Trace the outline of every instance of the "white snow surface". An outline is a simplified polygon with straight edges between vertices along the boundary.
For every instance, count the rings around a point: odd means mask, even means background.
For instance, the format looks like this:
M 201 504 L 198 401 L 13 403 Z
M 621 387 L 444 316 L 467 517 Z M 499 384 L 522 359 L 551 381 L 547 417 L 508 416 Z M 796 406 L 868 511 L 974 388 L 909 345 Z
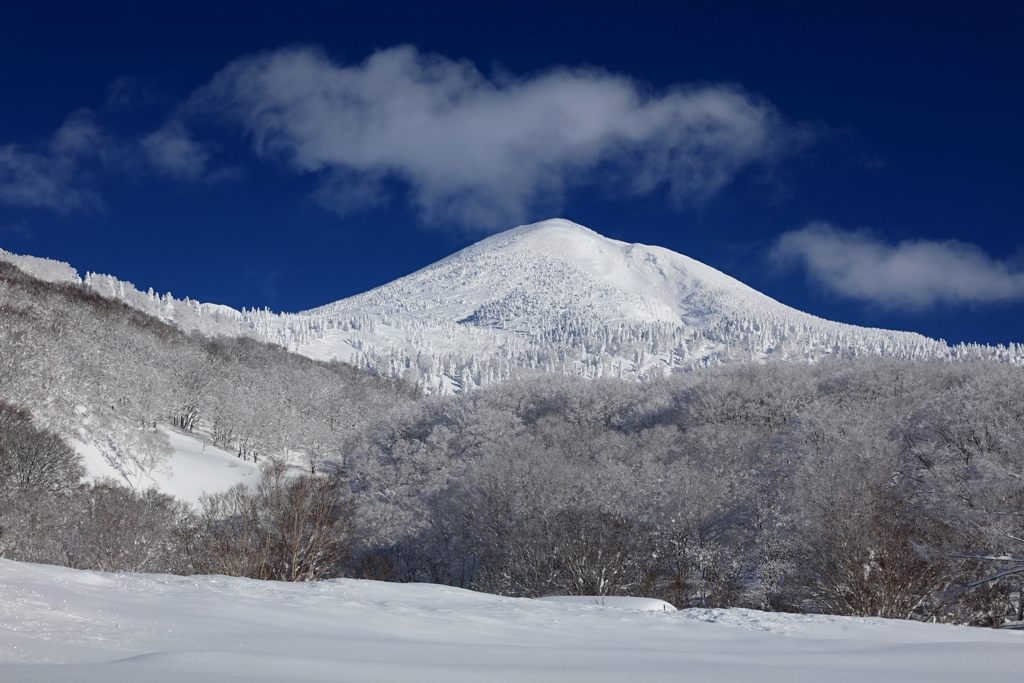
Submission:
M 625 596 L 549 596 L 538 599 L 545 601 L 584 605 L 592 605 L 644 611 L 676 611 L 675 607 L 664 600 L 649 598 Z
M 1024 632 L 869 619 L 763 613 L 740 609 L 654 612 L 493 596 L 438 585 L 385 583 L 345 579 L 306 584 L 290 584 L 211 576 L 183 577 L 162 575 L 108 574 L 0 560 L 0 679 L 6 683 L 50 681 L 179 683 L 183 682 L 344 681 L 432 682 L 639 681 L 889 682 L 922 683 L 1017 679 L 1024 664 Z
M 119 454 L 108 456 L 95 444 L 76 441 L 74 446 L 83 459 L 87 480 L 111 478 L 137 489 L 154 488 L 195 505 L 201 494 L 222 492 L 241 482 L 254 489 L 259 480 L 260 471 L 256 464 L 241 460 L 233 454 L 222 450 L 195 437 L 175 430 L 164 429 L 173 452 L 155 468 L 147 472 Z

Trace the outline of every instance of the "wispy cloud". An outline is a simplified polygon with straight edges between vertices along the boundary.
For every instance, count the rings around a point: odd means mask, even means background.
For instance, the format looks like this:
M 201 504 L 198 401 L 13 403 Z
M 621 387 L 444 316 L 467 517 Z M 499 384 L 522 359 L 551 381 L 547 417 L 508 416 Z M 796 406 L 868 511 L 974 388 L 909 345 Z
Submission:
M 28 240 L 32 238 L 32 232 L 28 226 L 28 224 L 23 218 L 21 221 L 5 224 L 0 224 L 0 235 L 7 234 L 11 234 L 19 236 L 22 240 Z
M 710 85 L 653 92 L 631 78 L 592 68 L 557 68 L 531 77 L 486 77 L 472 63 L 424 54 L 407 45 L 378 52 L 360 64 L 343 67 L 314 48 L 283 49 L 235 60 L 192 96 L 181 117 L 215 114 L 243 127 L 259 155 L 280 160 L 298 172 L 321 174 L 323 183 L 314 196 L 325 205 L 340 212 L 386 202 L 385 180 L 404 181 L 411 200 L 427 223 L 453 222 L 468 228 L 493 229 L 524 219 L 536 203 L 557 204 L 570 186 L 613 179 L 628 192 L 645 194 L 664 186 L 676 202 L 703 201 L 726 185 L 747 165 L 774 161 L 807 140 L 809 135 L 786 123 L 773 106 L 734 86 Z M 181 168 L 197 169 L 203 158 L 188 155 Z
M 894 309 L 921 310 L 941 303 L 952 304 L 990 303 L 1024 300 L 1024 272 L 1006 262 L 992 259 L 977 246 L 957 241 L 907 240 L 893 246 L 867 231 L 844 231 L 822 222 L 813 222 L 803 229 L 785 233 L 775 242 L 771 255 L 777 263 L 785 265 L 802 264 L 811 279 L 820 283 L 827 289 L 842 296 Z
M 160 175 L 180 180 L 216 182 L 237 177 L 240 171 L 232 168 L 210 168 L 208 147 L 195 140 L 181 122 L 173 117 L 162 127 L 141 137 L 117 136 L 99 124 L 95 113 L 88 109 L 80 109 L 69 116 L 59 129 L 44 142 L 30 149 L 18 144 L 0 145 L 0 204 L 49 209 L 65 214 L 75 210 L 103 207 L 103 200 L 93 188 L 98 175 L 111 172 L 125 176 Z
M 593 183 L 613 191 L 641 195 L 664 189 L 674 203 L 704 202 L 748 166 L 769 165 L 811 140 L 807 130 L 788 124 L 771 104 L 729 84 L 678 87 L 656 92 L 634 79 L 595 68 L 558 68 L 522 78 L 504 73 L 488 78 L 470 63 L 422 53 L 406 45 L 377 52 L 359 65 L 339 65 L 315 48 L 291 48 L 244 57 L 229 64 L 180 106 L 159 129 L 133 135 L 115 134 L 97 122 L 97 115 L 116 116 L 117 112 L 154 99 L 143 80 L 128 77 L 115 80 L 99 113 L 84 110 L 74 113 L 50 139 L 32 149 L 15 143 L 0 147 L 0 203 L 65 212 L 102 205 L 95 182 L 102 174 L 159 175 L 180 181 L 215 182 L 239 177 L 238 167 L 216 167 L 217 141 L 195 135 L 204 116 L 227 122 L 247 133 L 257 154 L 318 178 L 312 198 L 338 214 L 388 203 L 389 190 L 404 193 L 425 222 L 477 230 L 500 229 L 529 218 L 538 207 L 554 211 L 570 188 Z
M 140 144 L 147 161 L 160 173 L 181 179 L 196 180 L 205 175 L 209 158 L 209 154 L 205 146 L 194 140 L 183 124 L 176 120 L 172 120 L 158 130 L 143 137 Z
M 107 97 L 101 109 L 109 111 L 123 111 L 148 105 L 164 99 L 152 82 L 147 79 L 136 76 L 120 76 L 108 85 Z
M 80 183 L 83 164 L 102 154 L 103 136 L 88 110 L 81 110 L 71 115 L 46 143 L 31 152 L 16 144 L 0 145 L 0 202 L 17 206 L 50 208 L 62 213 L 88 206 L 101 206 L 101 201 L 97 195 L 83 188 Z

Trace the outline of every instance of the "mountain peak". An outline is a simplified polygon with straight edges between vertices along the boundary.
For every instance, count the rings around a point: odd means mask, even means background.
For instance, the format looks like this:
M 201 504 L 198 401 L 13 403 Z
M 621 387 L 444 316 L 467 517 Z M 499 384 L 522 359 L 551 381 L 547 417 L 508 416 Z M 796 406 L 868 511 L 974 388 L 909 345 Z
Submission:
M 503 249 L 528 249 L 556 254 L 560 253 L 570 259 L 574 252 L 587 249 L 598 243 L 625 244 L 605 237 L 587 227 L 562 218 L 555 218 L 531 224 L 519 226 L 496 234 L 482 240 L 456 253 L 453 257 L 466 258 L 482 252 Z
M 555 240 L 562 239 L 615 241 L 610 239 L 587 227 L 563 218 L 553 218 L 535 223 L 521 226 L 499 233 L 493 237 L 504 237 L 508 239 L 526 239 Z
M 511 283 L 530 289 L 538 290 L 534 278 L 544 279 L 557 273 L 563 284 L 571 281 L 578 285 L 573 294 L 610 313 L 605 318 L 680 324 L 698 319 L 723 308 L 782 306 L 733 278 L 688 257 L 663 248 L 610 239 L 586 227 L 565 219 L 551 219 L 498 233 L 420 271 L 425 273 L 451 269 L 456 263 L 486 265 L 476 276 L 489 280 L 492 273 L 499 276 L 491 291 L 507 289 Z M 545 299 L 545 291 L 536 291 L 538 297 Z
M 945 344 L 911 333 L 867 329 L 823 320 L 781 304 L 716 269 L 665 248 L 616 241 L 569 220 L 557 218 L 497 233 L 421 270 L 370 291 L 313 310 L 259 323 L 256 332 L 313 357 L 338 359 L 422 383 L 427 391 L 454 391 L 516 375 L 529 369 L 596 377 L 608 375 L 641 378 L 712 364 L 774 358 L 808 361 L 839 355 L 945 356 L 950 352 Z
M 567 219 L 557 217 L 530 224 L 526 224 L 497 234 L 502 235 L 545 233 L 552 233 L 560 231 L 565 232 L 589 235 L 600 236 L 598 233 L 582 225 Z

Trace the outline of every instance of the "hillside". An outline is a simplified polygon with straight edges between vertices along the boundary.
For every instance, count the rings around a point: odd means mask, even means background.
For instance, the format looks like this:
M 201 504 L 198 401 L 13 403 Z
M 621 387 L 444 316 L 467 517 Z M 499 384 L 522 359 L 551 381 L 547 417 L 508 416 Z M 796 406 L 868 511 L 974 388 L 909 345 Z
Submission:
M 254 463 L 269 455 L 301 453 L 306 468 L 340 455 L 379 414 L 420 395 L 410 384 L 373 375 L 342 363 L 315 361 L 245 335 L 210 336 L 188 332 L 116 298 L 100 296 L 86 283 L 75 281 L 74 271 L 43 263 L 36 271 L 44 280 L 0 261 L 0 400 L 30 412 L 35 422 L 67 439 L 84 457 L 92 476 L 108 476 L 142 489 L 154 483 L 194 500 L 201 488 L 180 480 L 191 473 L 206 472 L 220 486 L 233 484 L 248 466 L 224 476 L 223 452 Z M 208 310 L 170 301 L 170 310 L 181 306 L 194 312 Z M 179 481 L 171 481 L 179 464 Z

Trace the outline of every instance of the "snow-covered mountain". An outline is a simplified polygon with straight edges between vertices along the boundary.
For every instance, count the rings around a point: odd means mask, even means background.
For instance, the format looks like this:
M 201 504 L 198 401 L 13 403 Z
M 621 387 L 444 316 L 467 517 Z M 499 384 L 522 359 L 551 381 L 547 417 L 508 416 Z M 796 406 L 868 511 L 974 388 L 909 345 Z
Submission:
M 567 220 L 553 219 L 496 234 L 414 273 L 359 295 L 294 315 L 232 308 L 143 292 L 108 275 L 87 274 L 82 283 L 104 296 L 119 299 L 181 328 L 211 334 L 254 335 L 313 358 L 342 360 L 366 369 L 419 383 L 429 393 L 455 392 L 531 372 L 558 372 L 591 378 L 609 376 L 639 379 L 716 364 L 774 359 L 811 362 L 830 357 L 881 355 L 909 358 L 977 356 L 1024 364 L 1024 347 L 951 346 L 918 334 L 860 327 L 828 321 L 791 308 L 698 261 L 663 248 L 615 241 Z M 0 252 L 0 257 L 47 279 L 78 281 L 76 272 L 66 264 Z
M 953 347 L 918 334 L 866 328 L 827 321 L 795 310 L 698 261 L 663 248 L 615 241 L 568 220 L 554 219 L 497 234 L 410 275 L 360 295 L 295 315 L 249 314 L 247 320 L 262 337 L 316 358 L 336 358 L 390 375 L 406 377 L 422 384 L 427 391 L 455 391 L 537 370 L 593 377 L 610 376 L 640 378 L 719 363 L 774 359 L 812 361 L 832 356 L 889 355 L 904 357 L 942 357 L 970 353 L 1022 359 L 1021 348 Z

